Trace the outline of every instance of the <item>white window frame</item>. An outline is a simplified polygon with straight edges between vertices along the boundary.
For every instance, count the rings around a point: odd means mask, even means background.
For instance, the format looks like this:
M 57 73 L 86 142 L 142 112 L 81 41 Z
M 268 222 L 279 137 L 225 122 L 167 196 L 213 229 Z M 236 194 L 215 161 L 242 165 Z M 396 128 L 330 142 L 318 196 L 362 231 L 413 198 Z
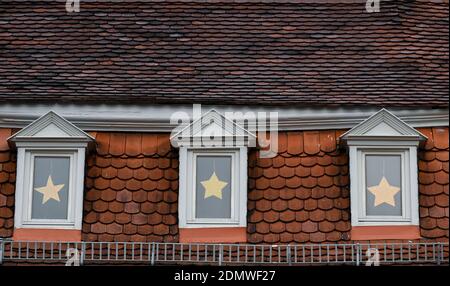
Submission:
M 419 225 L 418 198 L 417 152 L 415 147 L 383 146 L 351 146 L 350 151 L 351 209 L 353 226 L 388 225 Z M 402 201 L 402 216 L 368 216 L 366 210 L 366 202 L 367 190 L 365 169 L 365 159 L 367 155 L 400 155 L 401 159 L 401 177 L 402 185 L 400 185 Z
M 180 147 L 180 169 L 179 220 L 180 228 L 198 228 L 221 227 L 246 227 L 247 207 L 247 147 L 223 148 L 200 148 Z M 196 158 L 203 155 L 210 156 L 231 156 L 232 160 L 232 167 L 231 218 L 229 219 L 219 218 L 215 219 L 211 218 L 195 218 L 196 173 Z
M 84 181 L 84 164 L 85 148 L 18 148 L 18 155 L 17 176 L 16 193 L 16 208 L 19 208 L 15 215 L 15 228 L 45 228 L 68 229 L 81 229 L 82 219 L 82 212 Z M 34 174 L 34 158 L 43 156 L 48 157 L 70 157 L 68 209 L 67 219 L 34 219 L 31 217 Z
M 86 149 L 91 146 L 96 139 L 74 125 L 70 122 L 53 111 L 52 110 L 40 117 L 7 139 L 17 150 L 17 172 L 15 198 L 14 228 L 56 229 L 64 229 L 81 230 L 82 226 L 84 179 Z M 70 157 L 68 211 L 67 219 L 31 219 L 31 213 L 33 188 L 34 164 L 34 157 L 41 155 L 54 157 L 61 156 Z
M 351 218 L 352 226 L 366 226 L 419 225 L 418 168 L 417 147 L 428 138 L 406 123 L 398 117 L 386 109 L 382 109 L 340 136 L 340 139 L 349 147 L 350 167 L 350 186 Z M 402 194 L 402 216 L 367 216 L 365 196 L 367 195 L 367 187 L 365 183 L 366 178 L 365 173 L 365 154 L 373 154 L 384 155 L 401 154 L 401 166 L 402 186 L 400 186 Z

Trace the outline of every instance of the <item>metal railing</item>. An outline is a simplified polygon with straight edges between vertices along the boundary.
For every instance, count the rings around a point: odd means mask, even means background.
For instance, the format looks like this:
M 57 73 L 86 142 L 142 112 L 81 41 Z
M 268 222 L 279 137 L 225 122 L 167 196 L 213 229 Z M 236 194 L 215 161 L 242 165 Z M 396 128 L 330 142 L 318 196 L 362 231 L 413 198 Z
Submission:
M 73 262 L 83 265 L 94 264 L 125 264 L 132 263 L 153 265 L 158 264 L 189 264 L 222 265 L 324 265 L 409 264 L 432 264 L 436 265 L 448 264 L 448 242 L 370 243 L 307 244 L 267 245 L 243 244 L 176 243 L 138 242 L 62 242 L 22 241 L 0 240 L 0 264 L 11 263 L 60 263 L 65 264 Z

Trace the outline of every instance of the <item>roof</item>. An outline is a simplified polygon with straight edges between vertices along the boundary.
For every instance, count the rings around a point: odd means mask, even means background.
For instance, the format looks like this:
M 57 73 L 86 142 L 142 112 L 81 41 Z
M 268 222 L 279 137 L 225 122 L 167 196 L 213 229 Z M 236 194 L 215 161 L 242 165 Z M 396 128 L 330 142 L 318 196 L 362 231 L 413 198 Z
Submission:
M 61 1 L 16 1 L 0 2 L 0 101 L 98 102 L 199 103 L 286 105 L 315 105 L 338 106 L 348 105 L 444 107 L 448 106 L 448 4 L 443 1 L 382 1 L 380 13 L 366 13 L 364 1 L 266 1 L 249 0 L 179 1 L 97 1 L 86 3 L 81 1 L 80 13 L 67 13 Z

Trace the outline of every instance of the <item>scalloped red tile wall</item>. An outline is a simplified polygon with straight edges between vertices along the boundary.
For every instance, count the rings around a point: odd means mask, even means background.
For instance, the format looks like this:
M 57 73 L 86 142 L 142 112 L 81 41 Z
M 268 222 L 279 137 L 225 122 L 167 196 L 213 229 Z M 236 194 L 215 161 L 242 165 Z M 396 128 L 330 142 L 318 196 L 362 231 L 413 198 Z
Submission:
M 11 151 L 6 140 L 10 135 L 11 137 L 13 131 L 10 129 L 0 128 L 0 237 L 11 237 L 13 233 L 14 215 L 15 185 L 16 163 L 16 157 L 15 153 Z
M 271 159 L 260 159 L 254 149 L 249 154 L 248 241 L 252 243 L 331 242 L 346 240 L 350 228 L 348 155 L 337 145 L 337 139 L 343 130 L 279 133 L 279 155 Z M 83 230 L 83 241 L 178 241 L 177 201 L 178 197 L 178 152 L 169 145 L 168 134 L 112 133 L 92 132 L 97 141 L 97 150 L 88 155 L 87 164 Z M 421 234 L 423 238 L 437 240 L 448 239 L 448 219 L 449 155 L 448 128 L 419 128 L 429 139 L 419 152 L 420 214 Z M 0 237 L 12 237 L 14 206 L 15 163 L 15 152 L 9 149 L 5 139 L 11 135 L 12 129 L 0 129 Z
M 158 241 L 172 242 L 178 240 L 177 202 L 178 196 L 178 155 L 177 150 L 172 148 L 169 141 L 169 134 L 111 133 L 92 133 L 96 136 L 97 147 L 96 154 L 92 154 L 87 161 L 86 189 L 84 207 L 83 240 L 96 241 Z

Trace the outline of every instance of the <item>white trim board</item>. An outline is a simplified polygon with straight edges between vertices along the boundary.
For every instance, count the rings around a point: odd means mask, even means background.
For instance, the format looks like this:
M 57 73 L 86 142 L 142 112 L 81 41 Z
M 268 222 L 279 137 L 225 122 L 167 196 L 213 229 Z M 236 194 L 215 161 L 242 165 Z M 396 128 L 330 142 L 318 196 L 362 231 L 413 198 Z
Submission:
M 56 112 L 84 131 L 114 131 L 137 132 L 171 132 L 175 126 L 170 124 L 170 116 L 173 112 L 183 111 L 192 116 L 192 105 L 118 105 L 100 104 L 96 105 L 56 104 L 0 104 L 0 127 L 9 128 L 23 128 L 39 117 L 51 110 Z M 235 106 L 209 105 L 202 105 L 203 112 L 214 109 L 223 114 L 232 111 L 245 113 L 251 111 L 255 113 L 260 112 L 278 112 L 279 130 L 310 130 L 343 129 L 352 128 L 378 111 L 380 109 L 371 107 L 364 108 L 360 107 L 348 108 L 321 108 L 287 107 Z M 412 109 L 388 108 L 393 114 L 413 127 L 426 127 L 449 126 L 449 109 L 432 109 L 416 108 Z M 255 131 L 254 126 L 249 126 L 248 131 Z

